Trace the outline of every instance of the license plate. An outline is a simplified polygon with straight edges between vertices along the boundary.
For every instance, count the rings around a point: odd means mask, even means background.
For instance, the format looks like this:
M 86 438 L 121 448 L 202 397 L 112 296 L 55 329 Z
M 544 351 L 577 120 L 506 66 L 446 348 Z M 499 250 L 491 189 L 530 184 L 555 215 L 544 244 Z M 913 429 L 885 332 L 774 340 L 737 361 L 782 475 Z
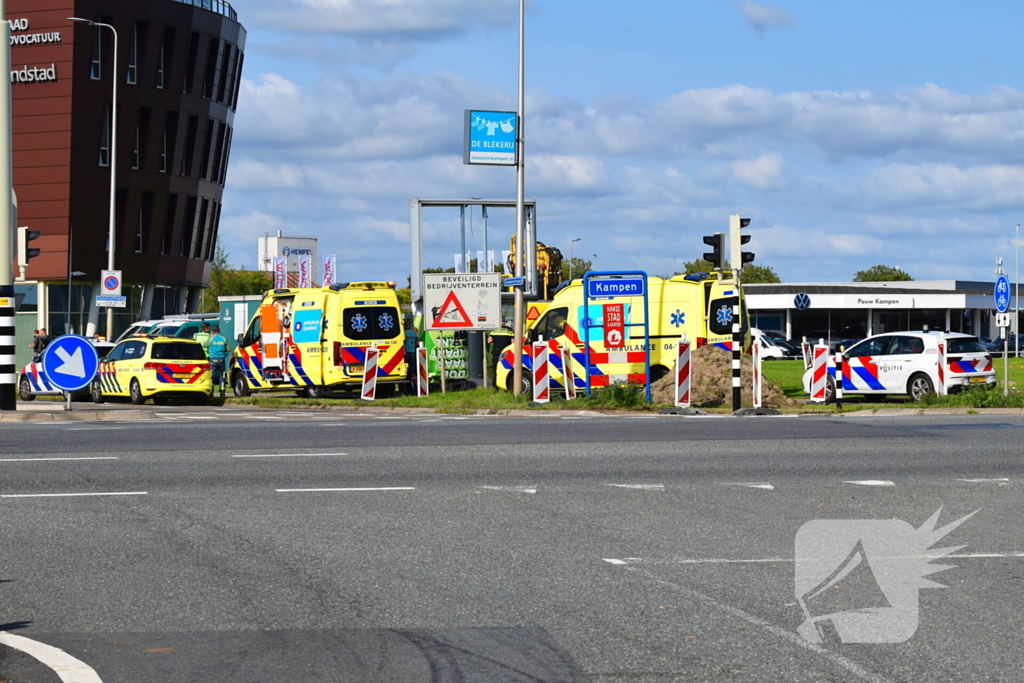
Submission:
M 970 378 L 969 379 L 969 383 L 983 383 L 987 382 L 985 377 L 972 377 Z
M 173 373 L 173 378 L 178 379 L 189 379 L 193 376 L 192 375 L 191 373 Z
M 364 365 L 347 365 L 346 367 L 347 371 L 351 374 L 362 374 L 364 371 Z

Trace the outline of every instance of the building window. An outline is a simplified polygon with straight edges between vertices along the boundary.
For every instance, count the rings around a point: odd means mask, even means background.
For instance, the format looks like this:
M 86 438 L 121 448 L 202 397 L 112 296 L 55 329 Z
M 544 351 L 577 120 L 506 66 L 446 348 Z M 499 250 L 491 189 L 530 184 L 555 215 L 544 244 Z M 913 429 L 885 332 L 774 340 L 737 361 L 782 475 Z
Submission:
M 209 40 L 209 45 L 206 57 L 205 72 L 203 88 L 203 96 L 208 99 L 213 99 L 215 91 L 218 60 L 221 46 L 221 42 L 218 38 L 211 36 Z
M 184 176 L 191 176 L 195 149 L 198 124 L 198 116 L 194 115 L 189 115 L 189 120 L 187 126 L 185 145 L 181 174 Z
M 212 262 L 215 256 L 217 239 L 219 230 L 219 224 L 222 205 L 214 201 L 213 204 L 214 208 L 211 212 L 210 221 L 210 232 L 206 260 Z
M 193 234 L 195 227 L 198 199 L 196 196 L 188 196 L 185 215 L 183 223 L 179 256 L 186 257 L 191 251 Z
M 169 194 L 167 202 L 161 244 L 161 255 L 170 255 L 173 241 L 174 226 L 176 214 L 178 194 Z
M 134 141 L 132 155 L 132 170 L 138 170 L 140 166 L 140 129 L 139 131 L 140 124 L 137 123 L 135 131 Z
M 203 257 L 204 242 L 206 231 L 206 225 L 208 218 L 208 213 L 210 200 L 204 197 L 201 201 L 199 216 L 197 224 L 197 232 L 195 240 L 195 249 L 192 258 L 199 259 Z
M 205 135 L 201 165 L 199 170 L 200 179 L 205 180 L 209 178 L 209 165 L 211 157 L 211 149 L 213 138 L 214 129 L 217 122 L 212 118 L 208 120 Z
M 213 168 L 211 179 L 214 182 L 220 182 L 222 174 L 222 167 L 223 151 L 227 127 L 226 123 L 221 123 L 218 130 L 214 151 Z
M 244 58 L 244 54 L 240 52 L 236 64 L 235 72 L 233 77 L 234 83 L 234 91 L 232 99 L 231 107 L 233 110 L 237 109 L 238 98 L 240 87 Z
M 166 127 L 165 128 L 162 135 L 161 148 L 158 171 L 161 173 L 168 173 L 167 163 L 168 133 Z
M 194 85 L 195 72 L 197 61 L 200 36 L 199 32 L 192 32 L 190 36 L 184 82 L 183 91 L 187 94 L 192 94 Z
M 156 89 L 163 89 L 165 81 L 165 44 L 162 43 L 160 49 L 158 60 L 158 64 L 156 80 Z
M 231 141 L 234 130 L 227 126 L 227 133 L 225 136 L 223 156 L 222 166 L 219 181 L 220 185 L 225 185 Z
M 94 80 L 101 80 L 101 60 L 102 46 L 101 42 L 102 36 L 102 32 L 101 27 L 97 26 L 94 29 L 94 40 L 92 58 L 90 70 L 90 78 Z
M 144 215 L 142 203 L 140 202 L 137 219 L 137 224 L 134 243 L 134 249 L 135 253 L 142 253 L 143 249 L 143 225 Z
M 233 51 L 230 43 L 225 42 L 218 75 L 217 98 L 217 102 L 224 102 L 225 95 L 229 73 L 229 64 L 231 60 L 231 56 Z
M 98 164 L 100 166 L 110 166 L 110 107 L 108 104 L 104 110 L 104 116 L 102 124 Z
M 138 49 L 138 33 L 137 24 L 133 23 L 129 39 L 128 60 L 126 75 L 126 82 L 133 85 L 137 83 Z

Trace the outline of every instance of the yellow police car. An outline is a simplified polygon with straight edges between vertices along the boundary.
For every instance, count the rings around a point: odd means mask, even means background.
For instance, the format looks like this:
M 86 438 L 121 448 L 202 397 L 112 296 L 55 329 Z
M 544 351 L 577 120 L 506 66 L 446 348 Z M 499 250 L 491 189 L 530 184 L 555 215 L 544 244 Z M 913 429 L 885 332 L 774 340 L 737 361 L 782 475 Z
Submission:
M 164 404 L 171 398 L 187 398 L 197 405 L 205 405 L 213 391 L 209 362 L 201 345 L 197 341 L 167 337 L 133 337 L 119 343 L 100 361 L 97 376 L 92 385 L 92 398 L 95 403 L 100 403 L 109 398 L 127 398 L 135 405 L 143 404 L 150 397 L 158 404 Z

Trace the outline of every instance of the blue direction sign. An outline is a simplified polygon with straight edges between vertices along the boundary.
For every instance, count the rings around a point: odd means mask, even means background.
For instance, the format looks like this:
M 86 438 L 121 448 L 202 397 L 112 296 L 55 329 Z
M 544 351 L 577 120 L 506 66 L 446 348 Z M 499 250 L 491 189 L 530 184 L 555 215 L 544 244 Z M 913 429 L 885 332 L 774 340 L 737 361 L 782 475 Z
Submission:
M 995 284 L 994 289 L 994 300 L 997 311 L 1004 314 L 1008 309 L 1010 304 L 1010 284 L 1006 275 L 1000 275 Z
M 638 296 L 646 295 L 646 279 L 637 275 L 636 277 L 625 277 L 610 279 L 587 279 L 587 297 Z
M 472 110 L 465 110 L 464 135 L 464 164 L 500 165 L 516 165 L 517 159 L 516 147 L 518 118 L 515 112 Z
M 63 335 L 50 342 L 43 352 L 41 361 L 44 372 L 55 387 L 64 391 L 77 391 L 90 385 L 97 373 L 99 362 L 96 350 L 92 343 L 84 337 L 76 335 Z
M 504 279 L 502 286 L 507 287 L 521 287 L 525 285 L 525 277 L 519 276 L 521 277 L 509 277 Z

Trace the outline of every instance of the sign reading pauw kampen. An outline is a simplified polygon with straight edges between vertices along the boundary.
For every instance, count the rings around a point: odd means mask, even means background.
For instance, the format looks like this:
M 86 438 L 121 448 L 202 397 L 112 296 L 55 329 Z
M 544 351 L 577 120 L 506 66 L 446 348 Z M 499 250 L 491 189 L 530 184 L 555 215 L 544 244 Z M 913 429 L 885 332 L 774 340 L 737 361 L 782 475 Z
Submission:
M 449 274 L 423 274 L 424 310 L 424 325 L 427 330 L 491 330 L 501 328 L 500 273 Z

